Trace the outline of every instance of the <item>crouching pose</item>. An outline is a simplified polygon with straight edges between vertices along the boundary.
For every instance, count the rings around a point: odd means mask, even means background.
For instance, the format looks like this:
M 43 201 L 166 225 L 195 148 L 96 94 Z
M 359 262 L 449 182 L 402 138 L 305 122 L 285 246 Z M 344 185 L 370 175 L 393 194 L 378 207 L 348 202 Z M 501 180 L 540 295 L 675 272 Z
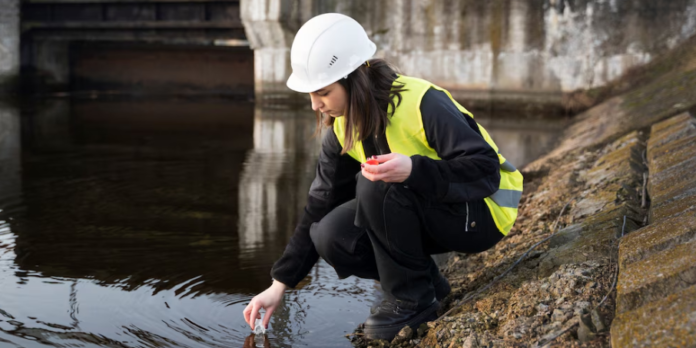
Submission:
M 325 14 L 313 18 L 303 25 L 296 35 L 291 51 L 292 74 L 286 84 L 290 89 L 310 95 L 313 110 L 317 112 L 317 127 L 327 126 L 314 180 L 311 186 L 305 211 L 284 253 L 272 269 L 273 285 L 253 299 L 243 313 L 247 322 L 252 326 L 262 307 L 266 310 L 265 325 L 280 302 L 286 289 L 295 287 L 309 272 L 320 256 L 333 266 L 340 277 L 356 276 L 380 281 L 385 297 L 379 306 L 373 309 L 365 321 L 364 332 L 368 338 L 392 339 L 405 324 L 413 327 L 435 319 L 440 300 L 450 292 L 449 283 L 439 272 L 430 255 L 451 251 L 477 253 L 491 248 L 509 232 L 516 220 L 523 179 L 519 171 L 505 159 L 485 129 L 476 123 L 472 114 L 454 100 L 447 91 L 424 80 L 398 74 L 382 59 L 372 59 L 376 49 L 359 23 L 349 17 L 338 14 Z

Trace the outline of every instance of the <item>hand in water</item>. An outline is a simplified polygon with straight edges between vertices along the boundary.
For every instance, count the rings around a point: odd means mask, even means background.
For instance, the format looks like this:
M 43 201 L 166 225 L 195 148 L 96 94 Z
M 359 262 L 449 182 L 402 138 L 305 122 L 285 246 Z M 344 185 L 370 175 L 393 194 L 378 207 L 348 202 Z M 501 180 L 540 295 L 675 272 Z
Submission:
M 284 292 L 287 288 L 284 284 L 277 281 L 274 281 L 273 285 L 263 292 L 253 298 L 243 312 L 245 320 L 252 330 L 254 330 L 256 319 L 261 318 L 260 309 L 264 309 L 265 313 L 262 324 L 264 328 L 268 328 L 268 324 L 273 313 L 280 304 L 284 296 Z

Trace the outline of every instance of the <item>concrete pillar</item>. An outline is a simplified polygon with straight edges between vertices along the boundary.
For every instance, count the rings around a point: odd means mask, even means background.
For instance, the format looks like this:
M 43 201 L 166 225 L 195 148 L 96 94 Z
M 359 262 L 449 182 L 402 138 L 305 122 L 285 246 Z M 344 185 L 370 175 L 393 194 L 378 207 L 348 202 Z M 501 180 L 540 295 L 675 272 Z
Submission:
M 274 0 L 264 1 L 242 0 L 240 5 L 241 16 L 250 46 L 254 51 L 255 89 L 257 98 L 271 95 L 286 94 L 291 91 L 285 86 L 285 82 L 291 73 L 290 58 L 289 54 L 295 32 L 299 29 L 302 10 L 302 0 Z
M 19 0 L 0 0 L 0 93 L 4 90 L 12 90 L 15 86 L 19 71 L 20 62 L 19 57 L 19 53 L 20 49 L 19 44 L 19 25 L 20 21 L 19 12 Z
M 0 212 L 3 208 L 2 203 L 15 200 L 20 197 L 22 187 L 21 176 L 21 158 L 20 125 L 19 112 L 17 108 L 13 106 L 0 101 Z

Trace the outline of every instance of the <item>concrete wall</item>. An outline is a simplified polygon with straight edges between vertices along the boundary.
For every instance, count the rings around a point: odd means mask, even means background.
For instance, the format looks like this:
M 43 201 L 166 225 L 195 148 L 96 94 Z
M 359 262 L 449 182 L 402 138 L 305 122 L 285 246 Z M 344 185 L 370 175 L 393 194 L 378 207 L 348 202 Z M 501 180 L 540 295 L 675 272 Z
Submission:
M 0 0 L 0 91 L 8 89 L 12 89 L 14 83 L 19 72 L 19 0 Z
M 321 1 L 299 0 L 283 2 L 242 0 L 241 15 L 253 48 L 257 50 L 256 71 L 257 84 L 280 85 L 290 74 L 289 62 L 283 58 L 291 44 L 297 26 L 318 13 L 339 12 L 351 16 L 361 23 L 378 46 L 377 56 L 386 58 L 407 74 L 425 78 L 470 98 L 489 98 L 494 94 L 506 98 L 529 98 L 529 94 L 550 95 L 601 86 L 624 73 L 631 67 L 645 63 L 666 50 L 674 47 L 696 32 L 696 0 L 497 0 L 487 1 L 467 0 L 457 1 L 449 0 Z

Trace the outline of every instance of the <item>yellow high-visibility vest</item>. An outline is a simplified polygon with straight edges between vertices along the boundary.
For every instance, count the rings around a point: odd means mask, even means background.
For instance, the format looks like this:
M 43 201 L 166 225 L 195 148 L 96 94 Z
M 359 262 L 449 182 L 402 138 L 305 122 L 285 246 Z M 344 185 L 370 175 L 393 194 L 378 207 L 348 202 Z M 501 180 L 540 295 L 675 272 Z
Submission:
M 460 111 L 472 117 L 473 115 L 453 99 L 448 91 L 421 79 L 400 75 L 393 83 L 405 84 L 406 91 L 401 92 L 402 100 L 394 112 L 386 129 L 387 142 L 392 152 L 409 156 L 416 155 L 426 156 L 435 160 L 441 160 L 434 149 L 430 147 L 427 140 L 420 110 L 420 104 L 425 93 L 431 88 L 445 92 Z M 523 178 L 521 173 L 500 154 L 499 149 L 488 133 L 482 126 L 478 125 L 482 136 L 491 147 L 498 153 L 501 177 L 499 190 L 489 197 L 484 199 L 498 228 L 506 236 L 513 226 L 518 214 L 518 207 L 523 188 Z M 348 151 L 349 155 L 361 163 L 366 161 L 363 145 L 355 135 L 353 148 Z M 345 124 L 347 118 L 341 117 L 334 122 L 333 129 L 341 145 L 344 146 Z M 387 112 L 391 114 L 392 109 L 390 104 Z

